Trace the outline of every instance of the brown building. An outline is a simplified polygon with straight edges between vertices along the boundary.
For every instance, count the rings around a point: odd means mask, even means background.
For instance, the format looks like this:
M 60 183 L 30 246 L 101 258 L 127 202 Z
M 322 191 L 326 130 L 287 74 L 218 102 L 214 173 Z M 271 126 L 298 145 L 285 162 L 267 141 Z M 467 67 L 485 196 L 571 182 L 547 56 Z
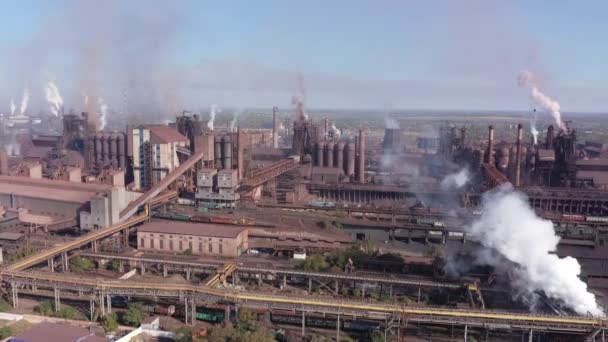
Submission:
M 194 255 L 211 255 L 231 257 L 235 257 L 239 256 L 248 249 L 248 229 L 245 227 L 215 224 L 199 223 L 192 223 L 164 220 L 153 220 L 138 228 L 137 233 L 138 249 L 142 251 L 148 251 L 178 253 L 183 253 L 187 250 L 190 249 Z

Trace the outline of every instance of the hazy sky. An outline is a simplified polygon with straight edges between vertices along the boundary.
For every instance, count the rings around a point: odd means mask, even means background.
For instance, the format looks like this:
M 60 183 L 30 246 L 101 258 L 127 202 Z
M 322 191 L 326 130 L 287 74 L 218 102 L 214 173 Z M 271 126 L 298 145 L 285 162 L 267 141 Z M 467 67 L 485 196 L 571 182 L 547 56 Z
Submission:
M 130 106 L 131 110 L 176 111 L 184 108 L 206 108 L 213 103 L 225 106 L 289 107 L 291 95 L 298 91 L 298 75 L 302 75 L 307 106 L 328 108 L 527 109 L 531 106 L 526 91 L 517 87 L 516 78 L 519 71 L 527 69 L 537 74 L 543 90 L 561 103 L 563 111 L 603 111 L 608 109 L 608 43 L 607 1 L 481 1 L 446 0 L 406 1 L 359 0 L 153 1 L 45 1 L 4 1 L 0 17 L 0 111 L 7 111 L 11 96 L 19 104 L 24 86 L 30 88 L 32 110 L 46 107 L 42 87 L 49 80 L 56 81 L 66 100 L 66 107 L 75 108 L 82 106 L 82 93 L 103 98 L 113 107 Z

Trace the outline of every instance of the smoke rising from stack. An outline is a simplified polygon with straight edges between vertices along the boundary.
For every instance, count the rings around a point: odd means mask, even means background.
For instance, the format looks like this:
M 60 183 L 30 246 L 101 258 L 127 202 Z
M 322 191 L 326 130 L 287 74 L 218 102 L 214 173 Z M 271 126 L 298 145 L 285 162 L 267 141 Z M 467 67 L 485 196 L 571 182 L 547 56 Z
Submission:
M 533 101 L 542 108 L 550 113 L 554 119 L 558 128 L 565 130 L 566 126 L 561 117 L 560 108 L 560 104 L 556 101 L 545 94 L 540 90 L 536 80 L 535 76 L 532 72 L 528 71 L 522 71 L 518 76 L 518 85 L 521 87 L 525 87 L 530 89 L 530 95 Z
M 16 110 L 16 106 L 13 99 L 11 97 L 10 104 L 10 115 L 13 116 Z
M 208 122 L 207 123 L 207 128 L 211 131 L 215 130 L 214 129 L 214 123 L 216 116 L 217 112 L 219 112 L 219 109 L 217 105 L 215 104 L 214 103 L 211 107 L 210 112 L 210 117 Z
M 47 101 L 50 105 L 50 110 L 55 116 L 59 116 L 60 110 L 63 104 L 63 100 L 57 87 L 51 80 L 45 85 L 45 96 Z
M 398 121 L 394 118 L 389 116 L 385 116 L 384 118 L 385 128 L 390 129 L 400 129 L 400 126 Z
M 20 109 L 20 114 L 23 115 L 24 115 L 27 109 L 29 101 L 29 91 L 27 87 L 25 87 L 23 92 L 21 104 Z
M 471 176 L 468 168 L 463 168 L 458 172 L 447 175 L 441 182 L 441 187 L 444 191 L 448 190 L 461 188 L 467 184 L 470 180 Z
M 339 139 L 341 135 L 341 131 L 335 126 L 335 123 L 332 123 L 331 128 L 332 133 L 333 131 L 333 136 L 338 139 Z
M 232 119 L 230 123 L 230 132 L 236 132 L 236 125 L 238 118 L 240 114 L 240 109 L 235 109 L 233 112 Z
M 106 127 L 107 123 L 108 111 L 109 107 L 108 104 L 106 104 L 102 98 L 99 98 L 98 101 L 100 109 L 99 121 L 99 125 L 98 126 L 99 130 L 103 130 Z
M 511 273 L 513 278 L 510 284 L 522 294 L 534 297 L 535 293 L 542 291 L 548 297 L 561 303 L 582 315 L 589 313 L 595 316 L 604 316 L 603 311 L 598 307 L 594 295 L 587 290 L 587 285 L 580 279 L 581 267 L 577 260 L 571 257 L 560 258 L 555 253 L 559 239 L 555 234 L 552 222 L 539 218 L 529 206 L 527 199 L 524 195 L 513 190 L 512 186 L 508 185 L 489 192 L 483 195 L 483 205 L 482 216 L 472 224 L 468 230 L 473 239 L 477 239 L 484 247 L 497 252 L 515 265 Z M 485 258 L 485 263 L 499 268 L 505 265 L 498 258 Z

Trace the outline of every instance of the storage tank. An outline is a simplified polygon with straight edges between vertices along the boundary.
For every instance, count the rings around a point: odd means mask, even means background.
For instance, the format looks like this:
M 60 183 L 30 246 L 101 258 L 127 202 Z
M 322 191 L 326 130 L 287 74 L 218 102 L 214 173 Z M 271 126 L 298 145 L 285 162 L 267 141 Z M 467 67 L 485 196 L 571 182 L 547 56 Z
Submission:
M 334 145 L 332 142 L 328 142 L 326 145 L 325 150 L 325 167 L 333 167 L 333 166 L 334 160 L 333 162 Z
M 117 139 L 118 159 L 118 167 L 122 168 L 126 168 L 126 162 L 125 153 L 126 155 L 125 139 L 124 135 L 119 133 Z
M 222 139 L 222 146 L 223 168 L 226 169 L 231 169 L 232 167 L 232 143 L 229 134 Z
M 316 145 L 315 166 L 319 166 L 319 167 L 323 166 L 323 162 L 324 158 L 323 159 L 324 147 L 324 143 L 322 142 L 318 142 Z
M 222 145 L 221 138 L 217 136 L 215 138 L 215 147 L 214 151 L 215 161 L 215 167 L 218 169 L 222 168 Z
M 344 166 L 344 160 L 343 156 L 344 152 L 344 148 L 345 146 L 343 142 L 339 142 L 335 145 L 334 154 L 334 165 L 332 166 L 339 168 L 343 168 Z
M 346 145 L 345 154 L 345 164 L 344 162 L 345 175 L 349 177 L 353 176 L 355 172 L 355 144 L 351 142 Z
M 116 166 L 118 156 L 117 153 L 117 139 L 115 134 L 111 133 L 110 134 L 108 138 L 109 152 L 109 161 L 110 165 L 115 166 Z

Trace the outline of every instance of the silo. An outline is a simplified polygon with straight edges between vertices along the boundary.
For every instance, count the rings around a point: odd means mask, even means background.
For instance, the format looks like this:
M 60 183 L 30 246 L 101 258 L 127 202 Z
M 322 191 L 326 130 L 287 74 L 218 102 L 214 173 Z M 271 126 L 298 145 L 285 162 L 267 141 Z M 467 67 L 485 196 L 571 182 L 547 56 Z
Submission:
M 326 145 L 325 152 L 326 156 L 325 157 L 325 167 L 333 167 L 334 161 L 333 155 L 334 153 L 334 143 L 330 142 L 329 141 Z
M 118 156 L 117 153 L 117 138 L 115 134 L 114 133 L 110 133 L 108 138 L 109 152 L 109 161 L 110 165 L 115 166 L 116 166 Z
M 323 161 L 324 143 L 322 142 L 318 142 L 316 145 L 316 151 L 315 166 L 319 166 L 319 167 L 323 166 Z
M 334 165 L 332 166 L 339 168 L 343 168 L 344 162 L 343 156 L 344 152 L 344 148 L 345 146 L 343 142 L 340 142 L 335 145 L 334 156 Z
M 344 162 L 345 174 L 348 178 L 349 177 L 353 176 L 355 172 L 355 144 L 351 142 L 346 145 L 345 154 L 345 164 Z
M 118 167 L 125 169 L 126 169 L 126 160 L 125 156 L 126 152 L 125 142 L 125 138 L 123 134 L 119 133 L 117 139 L 118 159 Z
M 232 167 L 232 144 L 231 139 L 229 135 L 226 135 L 223 139 L 223 147 L 222 151 L 223 163 L 223 168 L 226 169 L 231 169 Z
M 214 151 L 215 161 L 215 167 L 218 169 L 222 168 L 222 146 L 221 139 L 219 136 L 215 136 L 215 147 Z

